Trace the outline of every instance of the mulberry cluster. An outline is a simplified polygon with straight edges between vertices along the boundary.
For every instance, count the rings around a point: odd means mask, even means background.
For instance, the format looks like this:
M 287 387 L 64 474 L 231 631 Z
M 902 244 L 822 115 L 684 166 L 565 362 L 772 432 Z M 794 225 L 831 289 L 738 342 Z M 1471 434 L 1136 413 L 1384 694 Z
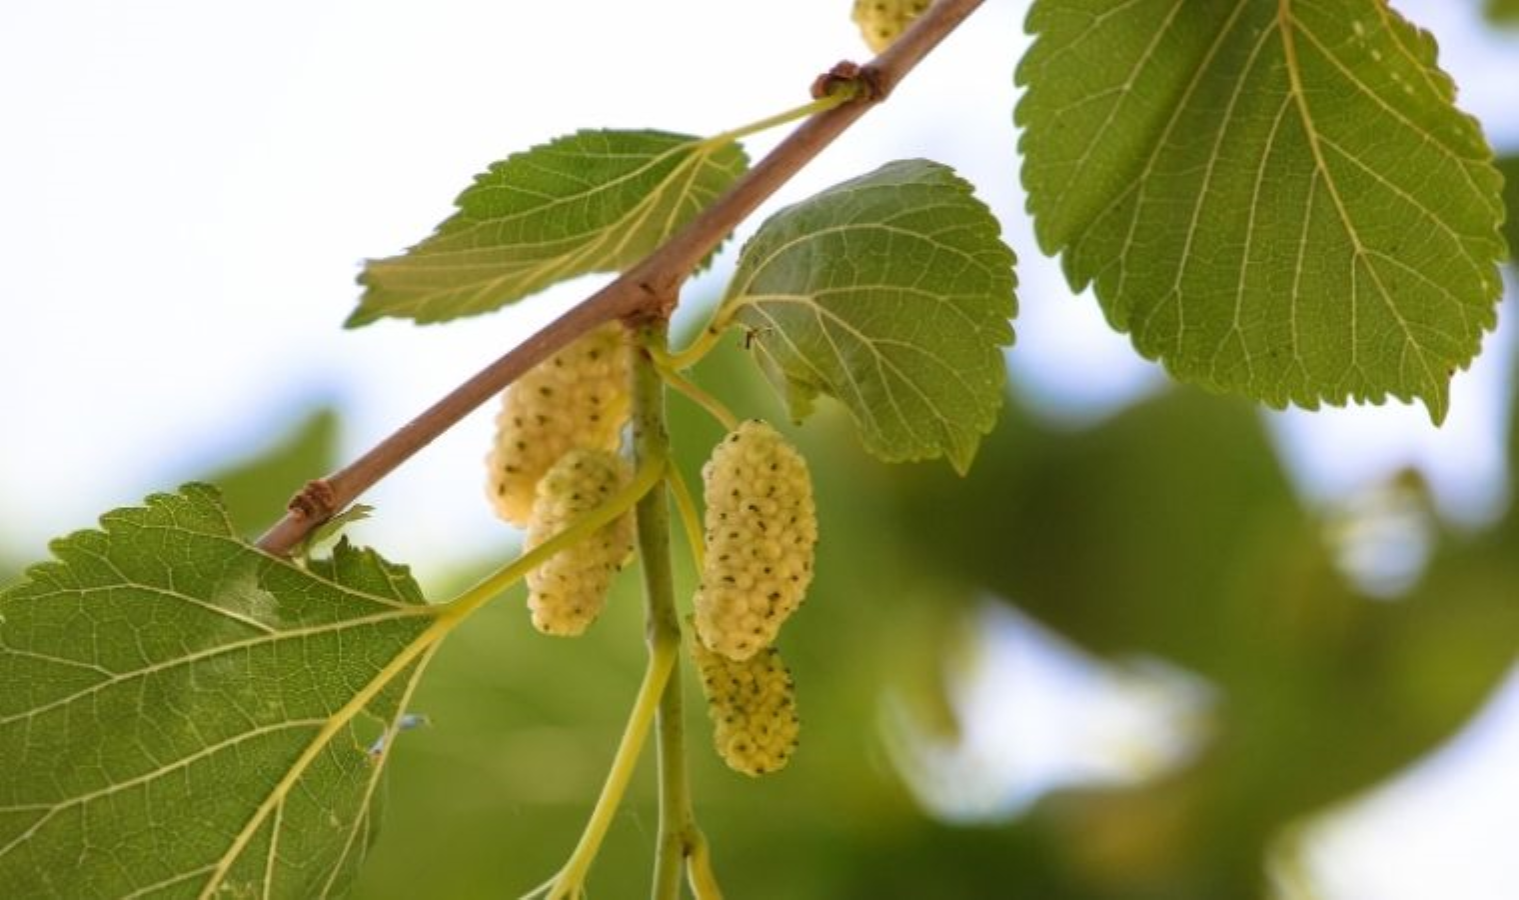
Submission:
M 913 20 L 930 7 L 930 0 L 855 0 L 852 16 L 867 44 L 873 52 L 880 53 L 893 43 Z
M 804 460 L 771 425 L 756 419 L 741 424 L 716 447 L 704 468 L 706 558 L 695 599 L 695 621 L 698 637 L 705 647 L 735 661 L 745 660 L 772 644 L 784 620 L 801 604 L 812 577 L 817 524 L 810 477 Z
M 565 453 L 577 448 L 616 450 L 620 442 L 621 430 L 629 415 L 631 351 L 622 325 L 613 321 L 583 336 L 520 377 L 503 393 L 494 446 L 487 459 L 487 493 L 499 516 L 514 525 L 527 526 L 533 508 L 537 482 Z
M 603 609 L 612 578 L 633 554 L 634 517 L 626 513 L 580 541 L 554 555 L 527 575 L 530 608 L 534 626 L 546 635 L 573 636 L 583 633 Z M 544 542 L 599 506 L 631 479 L 630 465 L 621 457 L 609 451 L 578 449 L 563 455 L 538 482 L 526 542 L 528 550 Z
M 767 647 L 743 661 L 734 661 L 695 642 L 694 655 L 714 726 L 714 742 L 718 754 L 730 768 L 753 777 L 780 770 L 787 764 L 797 744 L 799 727 L 793 682 L 790 673 L 773 647 Z

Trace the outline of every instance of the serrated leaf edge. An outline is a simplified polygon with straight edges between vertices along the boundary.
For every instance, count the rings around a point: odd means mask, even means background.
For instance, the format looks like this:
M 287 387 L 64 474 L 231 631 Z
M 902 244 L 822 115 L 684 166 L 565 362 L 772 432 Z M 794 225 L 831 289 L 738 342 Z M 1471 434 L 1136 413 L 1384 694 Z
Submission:
M 1421 363 L 1434 395 L 1425 396 L 1417 391 L 1392 388 L 1356 392 L 1338 388 L 1308 394 L 1291 387 L 1279 396 L 1269 396 L 1194 373 L 1179 373 L 1173 356 L 1158 349 L 1136 349 L 1145 359 L 1160 362 L 1171 377 L 1218 393 L 1248 396 L 1279 410 L 1291 403 L 1315 411 L 1323 404 L 1342 408 L 1352 402 L 1380 405 L 1390 396 L 1404 403 L 1423 401 L 1434 425 L 1440 425 L 1449 409 L 1449 380 L 1457 368 L 1465 371 L 1480 352 L 1480 346 L 1441 377 L 1430 371 L 1421 351 Z M 1450 111 L 1480 138 L 1483 133 L 1478 119 L 1455 104 L 1455 84 L 1449 75 L 1438 66 L 1434 38 L 1429 32 L 1378 2 L 1371 4 L 1400 51 L 1414 62 L 1432 90 L 1448 103 Z M 1344 208 L 1325 167 L 1312 117 L 1308 112 L 1299 67 L 1292 61 L 1291 10 L 1294 0 L 1278 0 L 1275 28 L 1283 41 L 1293 101 L 1297 106 L 1316 161 L 1316 174 L 1327 183 L 1359 259 L 1361 243 L 1344 215 Z M 1049 256 L 1061 255 L 1063 273 L 1073 290 L 1080 291 L 1096 282 L 1096 273 L 1085 278 L 1073 268 L 1069 253 L 1071 240 L 1061 240 L 1042 227 L 1026 165 L 1020 167 L 1020 183 L 1025 190 L 1027 212 L 1034 218 L 1036 243 Z M 1022 130 L 1018 146 L 1026 162 L 1029 142 L 1028 90 L 1036 79 L 1030 62 L 1037 57 L 1032 46 L 1015 69 L 1014 84 L 1026 90 L 1014 109 L 1014 121 Z M 1485 241 L 1490 269 L 1495 272 L 1497 264 L 1508 258 L 1507 243 L 1503 236 L 1502 174 L 1491 164 L 1496 157 L 1487 146 L 1488 173 L 1496 176 L 1494 200 L 1498 211 L 1494 229 Z M 1483 280 L 1494 303 L 1502 296 L 1502 281 L 1491 272 Z M 1031 25 L 1039 6 L 1031 5 L 1025 27 L 1037 44 L 1050 40 Z M 1103 309 L 1116 331 L 1135 336 L 1127 321 L 1115 320 L 1106 301 Z M 1158 29 L 1153 48 L 1184 4 L 1178 0 L 1166 22 Z M 1481 332 L 1491 332 L 1496 326 L 1496 313 L 1490 308 L 1481 325 Z M 1175 106 L 1179 111 L 1198 83 L 1195 77 Z M 1423 54 L 1409 48 L 1407 37 L 1423 43 Z M 1327 58 L 1343 71 L 1341 62 L 1315 41 Z M 1251 0 L 1238 0 L 1232 22 Z M 1174 114 L 1162 131 L 1168 131 L 1176 123 Z M 1164 135 L 1149 143 L 1159 147 Z M 1470 158 L 1468 162 L 1481 163 L 1483 158 Z M 1226 25 L 1219 35 L 1229 32 Z
M 983 410 L 977 420 L 959 424 L 974 437 L 969 440 L 956 439 L 956 431 L 933 403 L 925 404 L 935 411 L 940 439 L 936 447 L 926 447 L 921 441 L 906 449 L 880 443 L 875 437 L 874 417 L 867 404 L 859 403 L 872 427 L 862 430 L 861 441 L 870 453 L 886 463 L 916 462 L 944 457 L 959 475 L 967 474 L 982 439 L 993 431 L 1003 401 L 1000 392 L 1006 383 L 1006 367 L 998 369 L 999 400 Z M 818 194 L 834 191 L 853 181 L 871 177 L 893 166 L 922 164 L 937 177 L 934 181 L 913 181 L 912 185 L 950 189 L 979 208 L 990 227 L 989 238 L 1006 253 L 1011 289 L 1000 319 L 1001 327 L 995 346 L 1004 350 L 1013 345 L 1017 337 L 1010 321 L 1017 313 L 1016 253 L 1005 243 L 1001 222 L 975 194 L 974 186 L 949 166 L 928 159 L 916 158 L 893 161 L 861 176 L 824 189 Z M 752 307 L 770 319 L 757 304 L 764 302 L 792 302 L 806 305 L 821 319 L 825 313 L 853 333 L 858 331 L 808 297 L 747 293 L 735 278 L 729 285 L 709 329 L 716 332 L 742 326 L 734 319 L 743 308 Z M 823 392 L 819 387 L 826 382 L 820 376 L 804 384 L 789 377 L 765 345 L 765 335 L 757 333 L 745 345 L 766 360 L 761 366 L 785 379 L 787 406 L 795 423 L 811 413 L 811 400 Z M 811 202 L 817 194 L 777 211 L 744 243 L 736 269 L 742 271 L 745 258 L 770 223 Z M 867 227 L 891 230 L 884 222 L 865 225 L 852 224 L 814 231 L 780 246 L 770 255 L 773 259 L 799 240 L 809 240 L 833 230 L 853 230 Z M 897 369 L 873 349 L 876 342 L 861 338 L 861 343 L 870 349 L 878 367 Z M 822 376 L 793 342 L 797 358 L 804 361 L 815 375 Z M 851 369 L 844 367 L 857 398 L 862 398 Z M 751 283 L 768 262 L 749 273 L 745 283 Z M 860 418 L 850 404 L 840 402 L 852 418 Z M 897 372 L 898 378 L 922 394 L 914 383 Z M 889 185 L 875 184 L 866 189 L 875 190 L 888 189 Z M 907 292 L 910 288 L 893 286 L 892 291 Z M 939 300 L 942 296 L 924 290 L 925 294 Z M 955 371 L 956 381 L 965 382 Z M 805 410 L 798 401 L 806 399 Z M 834 348 L 840 360 L 846 358 Z M 983 329 L 971 322 L 977 332 Z M 914 240 L 923 237 L 913 232 Z M 963 316 L 962 310 L 950 307 Z

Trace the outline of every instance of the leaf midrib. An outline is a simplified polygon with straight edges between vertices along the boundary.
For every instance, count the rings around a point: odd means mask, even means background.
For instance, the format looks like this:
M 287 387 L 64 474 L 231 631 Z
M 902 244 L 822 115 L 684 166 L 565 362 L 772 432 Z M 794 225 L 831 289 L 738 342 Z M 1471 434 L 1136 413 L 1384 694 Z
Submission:
M 687 152 L 693 147 L 699 147 L 702 139 L 691 139 L 673 145 L 653 156 L 639 153 L 646 161 L 642 166 L 609 181 L 589 184 L 578 192 L 552 199 L 545 204 L 505 215 L 475 218 L 466 225 L 440 232 L 436 237 L 451 239 L 465 237 L 480 229 L 542 215 L 562 206 L 604 194 L 636 180 L 674 155 Z M 456 251 L 445 249 L 434 251 L 421 251 L 427 255 L 444 255 Z M 505 189 L 516 191 L 520 189 L 512 185 L 502 184 Z M 600 154 L 607 158 L 616 158 L 618 154 Z M 555 170 L 553 174 L 562 176 L 563 172 Z M 576 154 L 577 157 L 589 154 Z
M 1413 347 L 1427 383 L 1437 385 L 1439 381 L 1430 367 L 1427 353 L 1394 303 L 1376 268 L 1368 258 L 1368 253 L 1328 166 L 1303 84 L 1294 36 L 1293 0 L 1279 0 L 1276 22 L 1281 37 L 1290 93 L 1297 108 L 1314 163 L 1317 179 L 1325 184 L 1347 237 L 1352 244 L 1356 268 L 1364 268 L 1374 282 L 1377 293 L 1404 338 L 1405 347 Z M 1359 368 L 1359 301 L 1356 280 L 1353 276 L 1350 294 L 1351 313 L 1348 370 L 1353 371 Z M 1351 73 L 1345 71 L 1305 28 L 1304 33 L 1344 75 L 1364 93 L 1371 94 Z M 1443 410 L 1435 411 L 1436 401 L 1431 397 L 1432 410 L 1437 419 L 1443 417 Z
M 671 197 L 672 217 L 692 191 L 692 185 L 705 164 L 722 146 L 708 146 L 710 141 L 698 140 L 684 143 L 662 154 L 640 170 L 638 175 L 677 152 L 688 152 L 663 181 L 663 189 L 644 195 L 636 205 L 620 218 L 601 227 L 550 241 L 538 242 L 538 246 L 573 242 L 577 247 L 568 253 L 523 261 L 520 267 L 510 268 L 483 282 L 466 281 L 455 286 L 425 290 L 409 307 L 423 317 L 440 311 L 444 314 L 455 308 L 473 309 L 491 304 L 491 296 L 509 282 L 527 286 L 527 290 L 558 278 L 564 273 L 588 267 L 587 260 L 595 257 L 620 233 L 620 242 L 611 248 L 609 257 L 614 259 L 621 254 L 662 202 Z M 451 272 L 469 267 L 447 263 L 450 255 L 535 246 L 531 243 L 515 243 L 496 248 L 480 247 L 418 251 L 415 256 L 403 256 L 387 261 L 390 265 L 409 268 L 433 268 Z M 476 228 L 499 224 L 514 217 L 483 220 L 467 229 L 448 233 L 450 239 L 463 235 Z M 564 198 L 561 203 L 597 194 L 597 190 Z M 678 193 L 672 194 L 674 180 L 686 179 Z M 617 182 L 609 182 L 599 190 L 608 190 Z M 664 234 L 668 232 L 672 218 L 667 218 Z M 541 207 L 530 212 L 537 214 L 545 208 Z M 435 260 L 439 265 L 427 266 Z

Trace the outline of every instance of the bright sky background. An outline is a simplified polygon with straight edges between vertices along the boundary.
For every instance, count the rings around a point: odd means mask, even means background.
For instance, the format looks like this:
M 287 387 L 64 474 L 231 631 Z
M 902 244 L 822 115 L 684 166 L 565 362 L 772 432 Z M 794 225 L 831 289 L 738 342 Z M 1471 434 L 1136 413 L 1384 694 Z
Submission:
M 10 439 L 0 445 L 0 544 L 40 558 L 48 537 L 91 524 L 98 513 L 277 435 L 303 405 L 325 398 L 343 409 L 347 457 L 361 451 L 586 292 L 589 279 L 533 298 L 511 312 L 423 330 L 390 321 L 350 333 L 338 328 L 357 296 L 353 279 L 363 258 L 391 254 L 427 234 L 475 172 L 508 153 L 582 127 L 655 127 L 710 134 L 798 104 L 815 74 L 839 58 L 864 56 L 842 0 L 772 0 L 762 5 L 675 0 L 640 3 L 296 2 L 5 0 L 0 6 L 0 306 L 6 312 L 0 406 Z M 1091 298 L 1071 299 L 1055 264 L 1037 253 L 1017 185 L 1011 68 L 1022 48 L 1023 3 L 995 0 L 788 190 L 781 203 L 902 156 L 929 156 L 960 169 L 998 213 L 1021 260 L 1019 342 L 1011 356 L 1019 389 L 1052 416 L 1092 417 L 1154 384 L 1156 372 L 1104 326 Z M 1270 415 L 1301 486 L 1316 503 L 1412 460 L 1425 466 L 1452 518 L 1478 524 L 1503 508 L 1500 402 L 1508 338 L 1495 338 L 1473 371 L 1456 379 L 1451 419 L 1436 432 L 1417 408 Z M 365 539 L 414 561 L 422 578 L 512 539 L 479 500 L 489 412 L 444 438 L 365 499 L 381 508 Z M 1474 21 L 1475 4 L 1421 0 L 1396 6 L 1438 34 L 1468 110 L 1482 118 L 1496 147 L 1519 148 L 1519 40 L 1492 41 Z M 1463 779 L 1519 755 L 1519 702 L 1511 702 L 1461 768 Z M 1451 836 L 1519 835 L 1519 813 L 1493 810 L 1440 825 Z M 1511 853 L 1482 860 L 1508 869 L 1474 900 L 1519 895 L 1519 866 Z M 1342 887 L 1338 898 L 1426 898 L 1395 876 L 1383 887 Z M 1519 810 L 1519 781 L 1478 789 Z M 721 265 L 687 293 L 698 298 L 725 270 Z

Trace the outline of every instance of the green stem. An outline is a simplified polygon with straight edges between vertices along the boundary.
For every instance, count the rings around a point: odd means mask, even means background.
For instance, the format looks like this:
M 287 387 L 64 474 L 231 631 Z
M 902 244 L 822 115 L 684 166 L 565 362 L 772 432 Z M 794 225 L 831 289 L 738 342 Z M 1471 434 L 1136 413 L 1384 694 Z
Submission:
M 687 852 L 686 836 L 694 824 L 686 772 L 682 692 L 678 669 L 667 683 L 658 707 L 657 730 L 659 785 L 659 826 L 651 897 L 655 900 L 678 900 L 683 865 Z M 677 652 L 681 644 L 681 629 L 675 603 L 670 548 L 671 521 L 668 496 L 663 483 L 645 496 L 638 506 L 638 540 L 645 581 L 647 637 L 652 653 Z M 646 327 L 644 337 L 649 353 L 638 358 L 634 373 L 633 408 L 635 457 L 639 459 L 666 459 L 670 453 L 664 406 L 664 381 L 652 357 L 665 349 L 667 338 L 667 323 Z
M 662 350 L 654 354 L 654 358 L 662 368 L 668 371 L 682 371 L 692 367 L 713 349 L 722 336 L 728 322 L 728 310 L 723 306 L 715 310 L 709 322 L 687 347 L 673 353 Z
M 688 879 L 695 900 L 722 900 L 722 894 L 711 865 L 710 846 L 704 834 L 698 829 L 694 829 L 689 839 L 691 848 L 688 864 Z
M 597 854 L 633 773 L 651 724 L 655 720 L 656 704 L 664 693 L 678 658 L 679 645 L 653 647 L 631 714 L 606 781 L 588 822 L 575 849 L 547 892 L 547 897 L 556 900 L 581 896 L 586 875 Z
M 728 431 L 734 431 L 739 425 L 737 417 L 720 401 L 694 383 L 680 375 L 676 370 L 664 367 L 656 361 L 655 365 L 659 370 L 662 378 L 672 387 L 700 406 L 717 420 Z
M 797 107 L 712 136 L 704 142 L 710 145 L 719 145 L 731 143 L 756 133 L 786 124 L 833 108 L 855 99 L 858 93 L 858 88 L 851 84 L 844 84 L 840 90 Z
M 703 570 L 705 565 L 705 543 L 702 519 L 690 490 L 679 470 L 672 464 L 666 468 L 667 480 L 688 540 L 693 562 L 698 571 Z
M 683 722 L 683 697 L 679 679 L 671 679 L 659 706 L 657 725 L 657 741 L 660 778 L 660 824 L 651 897 L 655 900 L 679 900 L 681 876 L 688 849 L 687 840 L 688 824 L 694 822 L 687 775 Z

